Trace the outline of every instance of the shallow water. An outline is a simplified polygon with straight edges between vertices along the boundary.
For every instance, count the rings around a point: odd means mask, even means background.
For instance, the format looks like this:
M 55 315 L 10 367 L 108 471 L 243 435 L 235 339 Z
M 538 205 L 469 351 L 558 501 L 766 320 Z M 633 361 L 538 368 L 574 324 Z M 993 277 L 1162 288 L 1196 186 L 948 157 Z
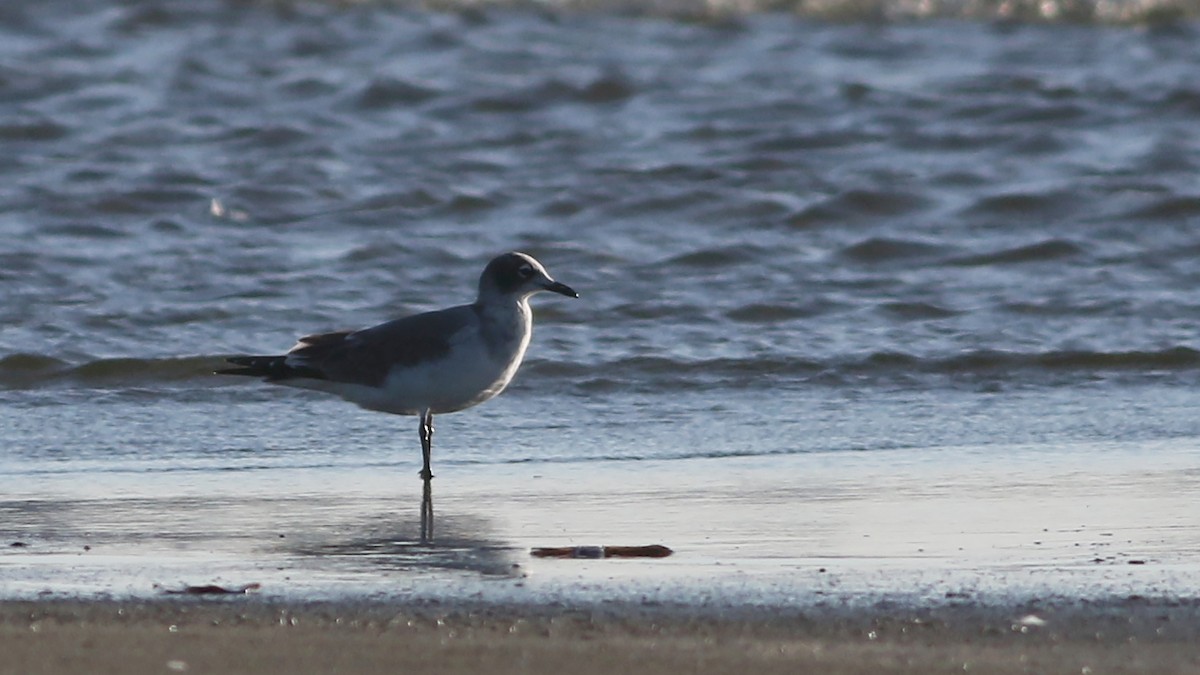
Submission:
M 539 298 L 531 357 L 508 393 L 483 407 L 440 419 L 434 458 L 439 509 L 462 521 L 504 514 L 490 537 L 452 548 L 451 564 L 473 570 L 476 553 L 558 543 L 653 543 L 576 540 L 603 522 L 632 523 L 650 540 L 701 542 L 685 516 L 727 510 L 752 541 L 775 541 L 753 559 L 857 556 L 858 547 L 775 534 L 759 516 L 768 511 L 803 528 L 810 496 L 844 479 L 850 495 L 870 496 L 886 469 L 855 473 L 866 456 L 921 484 L 941 466 L 959 467 L 966 486 L 951 505 L 1049 465 L 1060 469 L 1037 491 L 1055 510 L 1074 502 L 1107 514 L 1090 525 L 1155 528 L 1161 513 L 1183 513 L 1163 541 L 1187 547 L 1200 523 L 1183 504 L 1199 491 L 1195 384 L 1200 379 L 1198 139 L 1200 51 L 1192 24 L 1106 26 L 1098 22 L 997 23 L 948 20 L 819 22 L 810 16 L 750 13 L 682 19 L 676 10 L 423 10 L 374 5 L 97 2 L 63 8 L 51 1 L 0 13 L 0 288 L 0 475 L 5 476 L 3 539 L 37 545 L 4 556 L 72 551 L 107 531 L 152 561 L 163 552 L 134 535 L 204 529 L 185 514 L 236 511 L 234 525 L 168 546 L 199 551 L 255 518 L 298 518 L 315 541 L 368 542 L 377 505 L 419 500 L 416 421 L 363 412 L 338 401 L 209 375 L 222 354 L 284 350 L 302 333 L 372 324 L 408 312 L 470 301 L 479 269 L 493 253 L 513 248 L 532 252 L 583 298 Z M 532 477 L 510 503 L 483 494 L 532 476 L 579 476 L 609 497 L 552 530 L 538 530 L 554 491 Z M 704 487 L 746 467 L 781 480 L 789 499 L 744 507 L 728 488 L 674 513 L 654 497 Z M 1149 506 L 1119 518 L 1075 490 L 1080 481 L 1118 493 L 1145 488 Z M 853 536 L 871 529 L 860 520 L 816 520 Z M 1171 466 L 1175 481 L 1148 480 L 1136 470 Z M 633 473 L 640 488 L 623 511 L 621 495 Z M 712 557 L 738 557 L 723 534 Z M 391 550 L 402 567 L 412 551 Z
M 402 480 L 374 465 L 296 466 L 223 475 L 214 472 L 106 473 L 86 485 L 71 476 L 43 476 L 0 504 L 5 536 L 27 537 L 0 558 L 8 597 L 147 597 L 195 584 L 261 585 L 260 594 L 277 599 L 477 600 L 542 604 L 622 601 L 693 606 L 856 606 L 884 601 L 924 605 L 964 601 L 1013 605 L 1039 598 L 1105 599 L 1115 596 L 1192 597 L 1200 533 L 1190 507 L 1200 475 L 1189 443 L 1162 442 L 1145 445 L 1070 446 L 1057 444 L 1014 447 L 1001 459 L 980 448 L 933 448 L 940 460 L 914 459 L 908 450 L 651 461 L 455 466 L 433 482 L 434 539 L 419 540 L 417 480 Z M 531 558 L 529 549 L 546 546 L 641 545 L 667 542 L 675 555 L 655 560 L 568 560 Z M 1082 457 L 1103 459 L 1080 471 Z M 1154 453 L 1155 465 L 1146 467 L 1145 452 Z

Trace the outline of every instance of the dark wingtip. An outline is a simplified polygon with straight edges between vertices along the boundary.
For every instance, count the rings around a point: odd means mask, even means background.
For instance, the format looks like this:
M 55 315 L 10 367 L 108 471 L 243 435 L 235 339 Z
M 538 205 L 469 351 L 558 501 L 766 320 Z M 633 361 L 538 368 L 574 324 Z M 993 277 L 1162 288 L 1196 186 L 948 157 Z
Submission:
M 242 367 L 216 370 L 215 374 L 263 377 L 268 381 L 280 381 L 293 378 L 326 379 L 325 375 L 319 370 L 304 366 L 292 366 L 287 363 L 287 355 L 277 355 L 273 356 L 242 356 L 228 357 L 226 361 Z
M 228 362 L 241 367 L 215 370 L 213 374 L 269 377 L 279 375 L 278 371 L 283 364 L 283 356 L 235 356 L 224 359 Z

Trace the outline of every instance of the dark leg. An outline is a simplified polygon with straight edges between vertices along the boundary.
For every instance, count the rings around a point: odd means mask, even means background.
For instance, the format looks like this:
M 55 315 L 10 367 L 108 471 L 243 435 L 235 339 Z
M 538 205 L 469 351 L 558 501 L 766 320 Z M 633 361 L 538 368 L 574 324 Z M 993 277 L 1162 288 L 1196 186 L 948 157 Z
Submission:
M 434 521 L 432 500 L 431 493 L 431 481 L 428 479 L 423 479 L 423 495 L 421 509 L 421 536 L 420 540 L 422 544 L 428 544 L 433 542 L 434 528 Z
M 420 421 L 420 436 L 422 445 L 423 463 L 423 468 L 420 475 L 423 480 L 428 481 L 433 477 L 431 470 L 431 451 L 433 430 L 432 419 L 432 414 L 429 410 L 422 413 Z

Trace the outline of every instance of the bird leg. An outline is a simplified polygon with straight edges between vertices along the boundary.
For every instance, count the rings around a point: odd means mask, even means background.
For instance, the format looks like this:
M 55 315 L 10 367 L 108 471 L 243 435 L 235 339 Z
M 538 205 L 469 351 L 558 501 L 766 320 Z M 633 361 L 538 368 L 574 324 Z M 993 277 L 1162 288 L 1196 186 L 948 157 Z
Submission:
M 423 463 L 423 468 L 420 474 L 421 478 L 426 481 L 430 480 L 433 476 L 431 469 L 431 452 L 433 431 L 432 418 L 432 412 L 427 410 L 421 414 L 419 431 L 422 445 Z
M 431 481 L 428 479 L 423 479 L 423 495 L 421 509 L 421 531 L 420 542 L 423 544 L 429 544 L 433 543 L 434 529 L 434 520 L 431 490 Z

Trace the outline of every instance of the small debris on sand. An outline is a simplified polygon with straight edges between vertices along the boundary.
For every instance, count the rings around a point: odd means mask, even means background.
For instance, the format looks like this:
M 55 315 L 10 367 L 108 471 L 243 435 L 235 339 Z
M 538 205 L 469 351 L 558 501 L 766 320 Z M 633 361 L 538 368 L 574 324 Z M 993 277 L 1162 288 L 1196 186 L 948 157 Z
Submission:
M 251 583 L 239 587 L 229 588 L 216 585 L 206 585 L 186 586 L 181 589 L 162 589 L 164 593 L 168 594 L 189 595 L 211 595 L 234 594 L 244 594 L 261 588 L 261 584 L 257 583 Z
M 562 558 L 592 559 L 618 557 L 636 557 L 659 558 L 670 556 L 674 553 L 670 548 L 660 545 L 648 545 L 646 546 L 586 546 L 564 547 L 544 547 L 532 549 L 531 556 L 543 558 L 549 557 Z

